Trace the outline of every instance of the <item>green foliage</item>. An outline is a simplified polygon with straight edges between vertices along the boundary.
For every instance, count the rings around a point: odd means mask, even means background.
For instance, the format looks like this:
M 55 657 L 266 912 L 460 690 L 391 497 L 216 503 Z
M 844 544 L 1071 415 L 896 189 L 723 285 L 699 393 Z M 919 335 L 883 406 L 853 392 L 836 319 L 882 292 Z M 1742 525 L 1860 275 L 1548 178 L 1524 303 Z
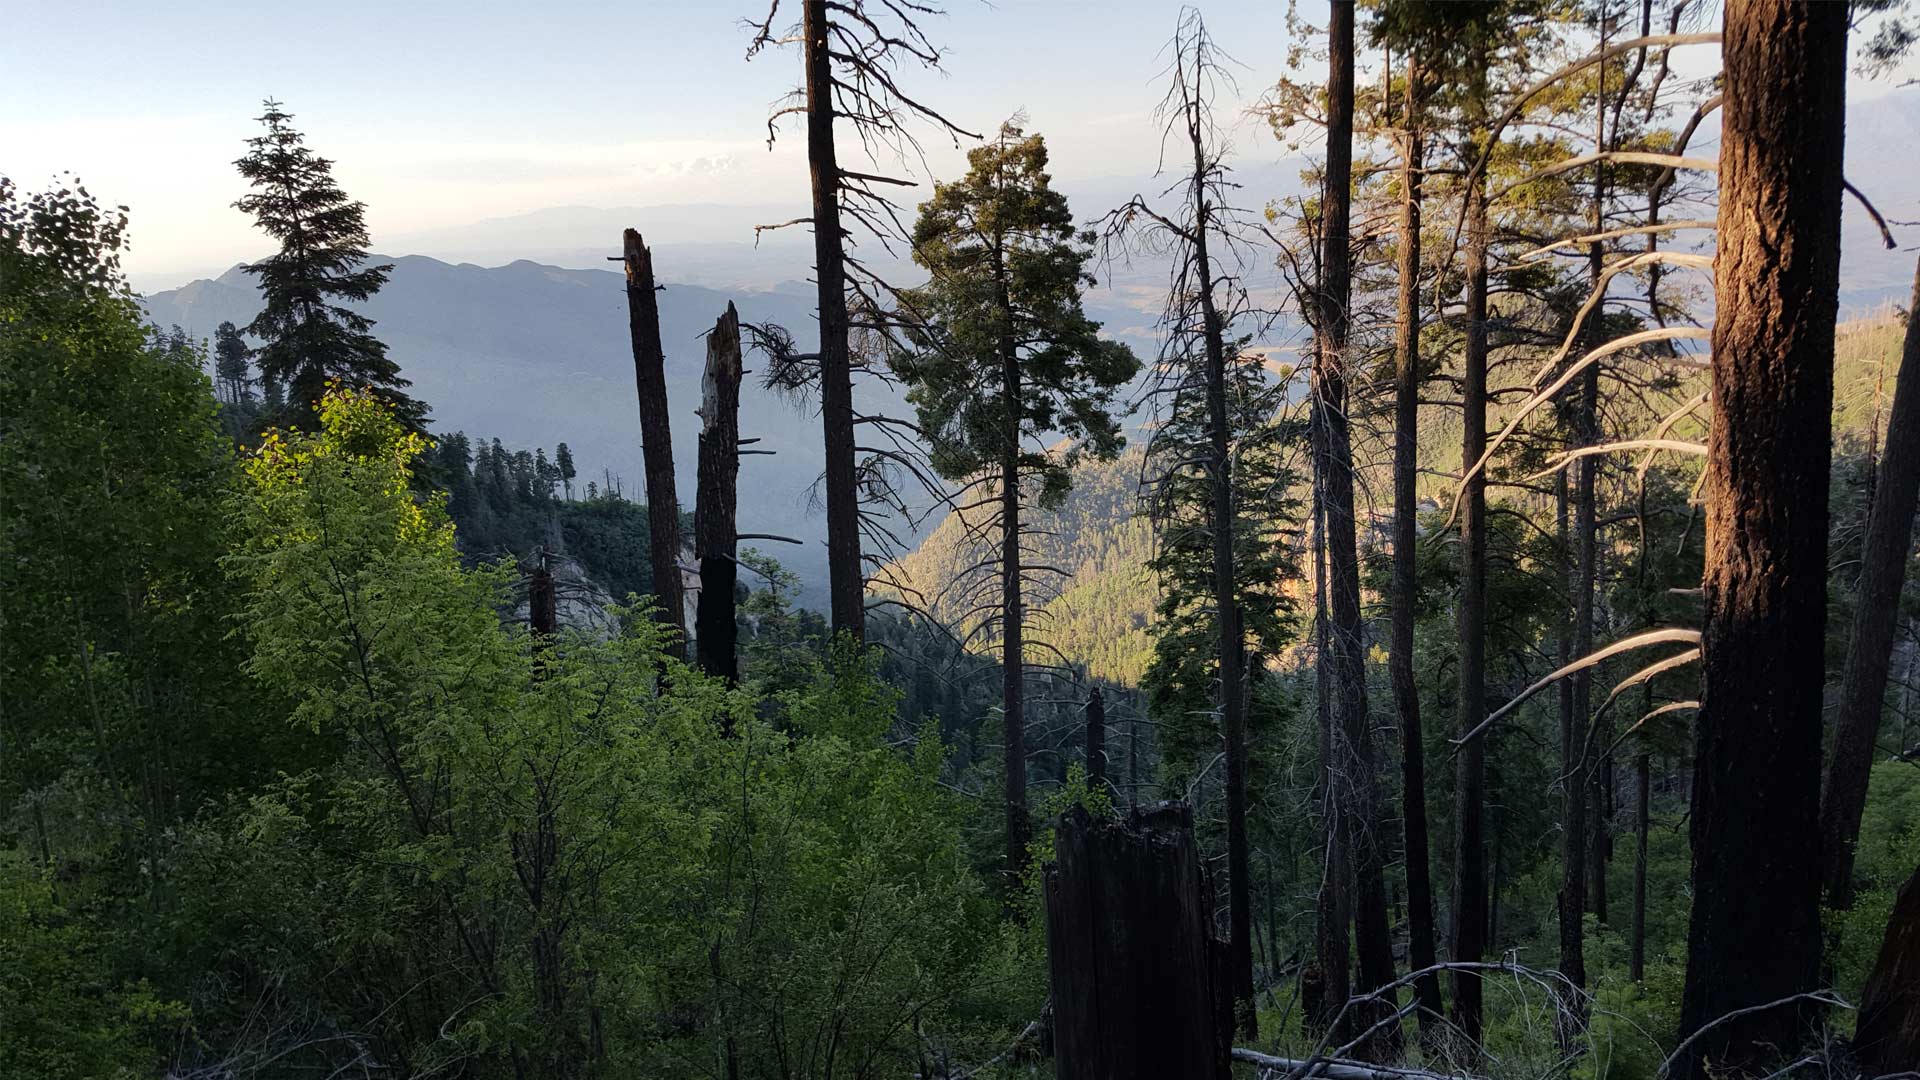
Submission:
M 391 266 L 367 266 L 365 204 L 350 199 L 332 178 L 332 162 L 313 153 L 277 101 L 267 100 L 260 118 L 266 133 L 247 140 L 250 151 L 234 164 L 254 190 L 234 204 L 282 247 L 278 253 L 243 268 L 258 279 L 265 306 L 244 330 L 261 343 L 255 354 L 263 378 L 285 387 L 295 407 L 286 419 L 297 426 L 312 426 L 317 420 L 318 403 L 332 380 L 376 390 L 416 429 L 424 422 L 425 406 L 401 392 L 408 384 L 371 330 L 373 322 L 347 304 L 368 299 L 384 285 Z
M 121 982 L 113 973 L 104 936 L 87 917 L 61 903 L 46 875 L 28 866 L 18 853 L 0 849 L 0 1018 L 0 1075 L 47 1080 L 124 1080 L 153 1075 L 170 1034 L 187 1019 L 186 1009 L 157 995 L 145 982 Z
M 1220 644 L 1212 602 L 1214 514 L 1207 444 L 1210 429 L 1205 403 L 1197 388 L 1183 387 L 1155 438 L 1148 461 L 1159 474 L 1149 502 L 1160 547 L 1148 565 L 1158 578 L 1160 590 L 1152 661 L 1143 678 L 1152 711 L 1161 724 L 1164 780 L 1179 789 L 1206 763 L 1219 745 L 1214 709 Z M 1233 540 L 1236 593 L 1246 632 L 1247 668 L 1257 682 L 1299 631 L 1290 589 L 1302 577 L 1296 556 L 1303 518 L 1295 460 L 1306 429 L 1296 410 L 1285 409 L 1288 382 L 1267 371 L 1261 354 L 1232 349 L 1226 378 L 1229 421 L 1232 432 Z M 1250 702 L 1249 729 L 1255 735 L 1274 718 L 1257 708 L 1264 699 L 1257 693 Z
M 843 644 L 812 663 L 802 682 L 778 694 L 783 730 L 755 718 L 754 699 L 665 657 L 657 624 L 629 610 L 607 641 L 569 633 L 541 646 L 494 616 L 512 566 L 462 567 L 440 498 L 416 499 L 410 465 L 424 447 L 381 402 L 363 393 L 335 392 L 322 401 L 320 434 L 275 434 L 247 461 L 248 491 L 233 507 L 245 538 L 227 565 L 250 591 L 242 625 L 252 651 L 248 672 L 296 700 L 294 720 L 343 737 L 340 756 L 227 806 L 190 852 L 204 924 L 219 927 L 217 965 L 242 986 L 273 986 L 366 1034 L 384 1056 L 493 1076 L 535 1067 L 545 1075 L 691 1075 L 716 1053 L 737 1053 L 744 1075 L 897 1074 L 913 1067 L 923 1030 L 950 1030 L 992 912 L 960 844 L 959 804 L 936 784 L 945 753 L 930 729 L 907 758 L 884 744 L 897 696 L 875 678 L 874 660 Z
M 1009 122 L 993 141 L 969 151 L 966 177 L 937 185 L 933 197 L 921 206 L 913 237 L 914 260 L 931 274 L 928 284 L 901 297 L 912 349 L 892 356 L 892 368 L 908 385 L 935 470 L 950 479 L 964 479 L 1017 461 L 1017 472 L 1038 483 L 1040 505 L 1056 504 L 1066 491 L 1070 469 L 1082 452 L 1110 459 L 1124 442 L 1112 411 L 1115 392 L 1138 372 L 1139 362 L 1125 345 L 1099 337 L 1099 326 L 1082 311 L 1081 292 L 1092 281 L 1085 268 L 1092 256 L 1091 237 L 1076 230 L 1065 196 L 1051 188 L 1044 141 Z M 1065 450 L 1034 451 L 1027 444 L 1046 435 L 1065 439 Z

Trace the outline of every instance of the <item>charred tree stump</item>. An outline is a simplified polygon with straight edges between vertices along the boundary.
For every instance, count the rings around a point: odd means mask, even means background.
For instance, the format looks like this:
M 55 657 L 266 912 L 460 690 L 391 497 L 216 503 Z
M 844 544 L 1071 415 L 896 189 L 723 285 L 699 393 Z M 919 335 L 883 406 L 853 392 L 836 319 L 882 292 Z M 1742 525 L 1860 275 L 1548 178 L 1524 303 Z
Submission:
M 1125 821 L 1095 821 L 1083 808 L 1073 808 L 1057 826 L 1055 862 L 1046 869 L 1044 883 L 1050 978 L 1053 991 L 1055 1072 L 1059 1080 L 1112 1080 L 1227 1077 L 1233 1021 L 1231 975 L 1224 944 L 1211 934 L 1212 890 L 1194 838 L 1191 809 L 1181 803 L 1168 803 L 1137 812 Z
M 678 563 L 681 539 L 662 344 L 651 255 L 638 232 L 630 228 L 623 232 L 623 257 L 640 419 L 649 527 L 651 573 L 658 621 L 675 631 L 667 650 L 677 658 L 685 659 L 685 614 L 683 584 Z
M 1875 964 L 1864 987 L 1854 1045 L 1855 1055 L 1864 1076 L 1874 1076 L 1911 1068 L 1920 1060 L 1920 868 L 1916 870 L 1899 891 Z
M 736 606 L 737 479 L 739 466 L 739 435 L 738 414 L 742 364 L 739 319 L 731 302 L 708 336 L 706 365 L 703 379 L 694 544 L 701 580 L 695 619 L 696 656 L 699 668 L 732 684 L 738 681 Z

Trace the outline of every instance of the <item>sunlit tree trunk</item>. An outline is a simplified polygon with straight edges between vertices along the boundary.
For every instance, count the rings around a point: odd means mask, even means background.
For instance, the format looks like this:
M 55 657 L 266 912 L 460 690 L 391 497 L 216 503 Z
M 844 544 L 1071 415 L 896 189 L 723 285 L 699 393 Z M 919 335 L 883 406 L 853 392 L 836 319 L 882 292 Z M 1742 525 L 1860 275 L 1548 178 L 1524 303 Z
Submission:
M 1723 126 L 1711 378 L 1715 409 L 1707 458 L 1703 644 L 1704 688 L 1696 735 L 1692 818 L 1693 894 L 1680 1035 L 1699 1034 L 1676 1064 L 1676 1077 L 1761 1074 L 1803 1036 L 1816 1008 L 1803 997 L 1819 985 L 1821 963 L 1819 802 L 1833 347 L 1837 300 L 1847 5 L 1730 0 L 1725 9 Z

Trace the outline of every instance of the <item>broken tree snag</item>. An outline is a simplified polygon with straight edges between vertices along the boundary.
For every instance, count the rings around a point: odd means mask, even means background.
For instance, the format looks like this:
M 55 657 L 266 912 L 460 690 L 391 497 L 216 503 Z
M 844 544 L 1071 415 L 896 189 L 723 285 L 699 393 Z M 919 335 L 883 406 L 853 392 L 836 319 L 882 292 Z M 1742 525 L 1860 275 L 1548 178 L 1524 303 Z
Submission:
M 1058 1080 L 1122 1080 L 1175 1077 L 1203 1080 L 1227 1077 L 1232 1015 L 1224 945 L 1210 934 L 1213 894 L 1195 841 L 1190 807 L 1180 803 L 1166 803 L 1139 811 L 1126 820 L 1095 820 L 1083 808 L 1073 807 L 1057 825 L 1055 861 L 1045 869 L 1044 885 L 1050 980 L 1053 994 L 1055 1071 Z
M 1088 786 L 1092 790 L 1100 790 L 1104 785 L 1106 759 L 1105 714 L 1103 696 L 1097 685 L 1091 691 L 1088 699 L 1086 718 L 1086 765 Z
M 536 639 L 550 639 L 557 631 L 557 592 L 551 568 L 551 553 L 543 547 L 534 553 L 535 566 L 528 579 L 529 619 L 530 630 Z
M 683 584 L 678 562 L 681 543 L 662 343 L 651 254 L 637 231 L 630 228 L 623 232 L 623 257 L 639 409 L 649 526 L 651 576 L 658 620 L 676 632 L 667 650 L 677 658 L 685 659 L 685 618 Z
M 1864 1076 L 1876 1076 L 1910 1068 L 1920 1060 L 1920 869 L 1916 869 L 1898 894 L 1875 965 L 1864 986 L 1853 1051 Z
M 742 364 L 739 319 L 731 302 L 707 338 L 706 364 L 703 378 L 694 543 L 701 583 L 695 618 L 696 656 L 701 669 L 732 684 L 738 680 L 735 603 L 737 523 L 736 519 L 739 433 L 738 414 Z

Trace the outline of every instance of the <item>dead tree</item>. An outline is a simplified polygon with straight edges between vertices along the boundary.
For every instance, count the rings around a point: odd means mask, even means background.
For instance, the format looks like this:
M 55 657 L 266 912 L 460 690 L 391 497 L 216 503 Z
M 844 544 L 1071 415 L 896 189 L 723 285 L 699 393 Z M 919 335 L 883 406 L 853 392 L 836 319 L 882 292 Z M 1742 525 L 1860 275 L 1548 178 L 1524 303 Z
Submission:
M 685 616 L 683 582 L 679 565 L 681 535 L 672 450 L 669 406 L 664 371 L 664 358 L 651 253 L 636 230 L 629 228 L 623 232 L 623 249 L 632 351 L 634 359 L 639 408 L 649 527 L 650 563 L 658 621 L 672 629 L 667 651 L 678 658 L 685 659 Z
M 1711 378 L 1715 409 L 1707 456 L 1703 648 L 1704 686 L 1696 732 L 1691 839 L 1694 889 L 1679 1034 L 1687 1039 L 1675 1076 L 1756 1075 L 1803 1036 L 1812 1019 L 1821 965 L 1819 800 L 1824 662 L 1819 642 L 1825 621 L 1833 350 L 1837 304 L 1848 8 L 1844 5 L 1732 0 L 1725 7 L 1723 128 Z
M 1485 738 L 1472 733 L 1486 715 L 1486 604 L 1487 558 L 1485 473 L 1469 468 L 1464 479 L 1460 517 L 1461 579 L 1458 615 L 1460 647 L 1457 725 L 1462 742 L 1455 763 L 1455 837 L 1451 935 L 1453 960 L 1476 963 L 1486 954 L 1488 898 L 1485 853 Z M 1464 199 L 1466 300 L 1464 313 L 1463 408 L 1463 461 L 1468 467 L 1486 454 L 1488 245 L 1489 229 L 1485 177 L 1469 177 Z M 1481 1034 L 1484 989 L 1479 971 L 1463 967 L 1453 972 L 1454 1023 L 1467 1043 L 1477 1043 Z M 1485 101 L 1482 91 L 1473 100 Z
M 1401 146 L 1401 201 L 1398 228 L 1398 301 L 1395 376 L 1393 486 L 1394 501 L 1389 666 L 1401 738 L 1402 798 L 1407 894 L 1409 966 L 1416 970 L 1431 968 L 1437 959 L 1426 799 L 1424 739 L 1414 664 L 1417 579 L 1416 547 L 1418 506 L 1417 490 L 1420 371 L 1420 281 L 1424 151 L 1421 89 L 1423 76 L 1414 56 L 1405 61 Z M 1419 1022 L 1423 1035 L 1432 1038 L 1442 1029 L 1442 1002 L 1438 972 L 1418 978 L 1412 985 L 1421 1006 Z
M 1137 812 L 1126 821 L 1096 821 L 1082 808 L 1071 809 L 1056 829 L 1056 861 L 1046 868 L 1044 882 L 1050 984 L 1053 995 L 1055 1074 L 1061 1080 L 1157 1080 L 1167 1077 L 1226 1078 L 1232 1019 L 1224 968 L 1224 946 L 1209 932 L 1213 895 L 1194 837 L 1191 810 L 1185 804 L 1169 803 Z
M 1206 404 L 1207 442 L 1198 458 L 1208 482 L 1208 530 L 1212 560 L 1210 590 L 1217 631 L 1218 699 L 1224 756 L 1228 857 L 1230 975 L 1238 1027 L 1248 1035 L 1255 1034 L 1247 785 L 1245 632 L 1235 567 L 1234 534 L 1239 523 L 1233 479 L 1237 435 L 1228 406 L 1229 326 L 1251 315 L 1245 291 L 1230 266 L 1242 251 L 1221 134 L 1212 114 L 1217 89 L 1230 80 L 1227 63 L 1195 8 L 1183 9 L 1170 50 L 1169 89 L 1158 108 L 1164 143 L 1180 162 L 1180 209 L 1169 217 L 1138 195 L 1105 217 L 1103 233 L 1109 249 L 1146 238 L 1147 245 L 1172 256 L 1169 298 L 1161 320 L 1166 336 L 1151 393 L 1180 399 L 1195 394 Z M 1168 472 L 1196 463 L 1178 462 Z
M 1096 686 L 1090 691 L 1086 708 L 1086 771 L 1089 788 L 1096 791 L 1104 788 L 1106 769 L 1106 725 L 1104 701 L 1100 688 Z
M 862 483 L 874 466 L 862 466 L 856 438 L 850 294 L 869 312 L 883 309 L 876 296 L 894 290 L 848 253 L 849 225 L 857 225 L 884 243 L 904 237 L 896 206 L 879 192 L 882 186 L 913 186 L 910 180 L 847 169 L 841 164 L 836 143 L 836 119 L 852 128 L 871 157 L 884 146 L 901 156 L 920 147 L 906 125 L 913 119 L 927 120 L 953 136 L 968 134 L 937 112 L 904 93 L 896 80 L 903 59 L 937 70 L 942 56 L 920 27 L 918 19 L 941 12 L 928 4 L 861 0 L 801 0 L 801 24 L 793 30 L 775 30 L 781 0 L 773 0 L 765 17 L 754 24 L 749 59 L 768 45 L 798 44 L 803 58 L 803 83 L 769 117 L 769 143 L 782 116 L 805 115 L 812 198 L 811 215 L 775 226 L 811 224 L 814 237 L 820 339 L 816 375 L 825 450 L 824 476 L 832 628 L 863 640 L 868 557 L 863 554 Z
M 1366 683 L 1364 629 L 1361 606 L 1349 397 L 1350 308 L 1352 287 L 1350 229 L 1354 92 L 1354 5 L 1352 0 L 1332 0 L 1329 23 L 1328 136 L 1322 200 L 1322 254 L 1315 298 L 1317 347 L 1313 368 L 1314 425 L 1321 477 L 1331 625 L 1326 661 L 1331 667 L 1335 754 L 1327 769 L 1331 797 L 1338 802 L 1353 883 L 1352 910 L 1359 991 L 1370 992 L 1393 981 L 1392 944 L 1384 880 L 1384 854 L 1375 802 L 1376 779 Z M 1397 1026 L 1380 1032 L 1381 1047 L 1390 1054 L 1397 1045 Z
M 694 529 L 694 551 L 699 566 L 701 585 L 695 620 L 696 657 L 701 669 L 732 684 L 738 681 L 737 633 L 735 609 L 737 518 L 737 480 L 739 468 L 739 396 L 742 371 L 740 324 L 735 306 L 730 302 L 707 338 L 706 364 L 703 377 L 698 472 Z
M 1920 265 L 1917 269 L 1883 454 L 1864 547 L 1851 640 L 1842 681 L 1837 729 L 1821 807 L 1823 882 L 1828 905 L 1843 909 L 1851 907 L 1854 854 L 1882 715 L 1901 590 L 1912 549 L 1913 522 L 1920 495 L 1920 316 Z

